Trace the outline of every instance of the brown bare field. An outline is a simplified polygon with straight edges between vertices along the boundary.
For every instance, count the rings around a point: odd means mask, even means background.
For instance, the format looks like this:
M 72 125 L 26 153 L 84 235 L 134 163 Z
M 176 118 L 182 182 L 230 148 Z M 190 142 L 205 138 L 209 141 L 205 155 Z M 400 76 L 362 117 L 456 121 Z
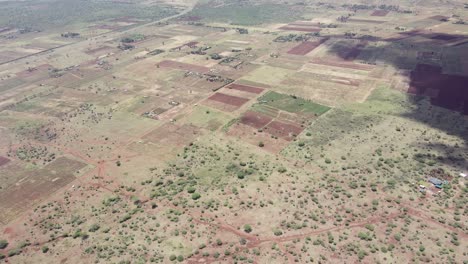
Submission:
M 234 83 L 229 85 L 225 88 L 232 89 L 248 92 L 250 93 L 259 94 L 261 93 L 265 90 L 262 88 L 252 86 L 239 84 L 238 83 Z
M 239 107 L 246 103 L 249 99 L 225 94 L 217 92 L 208 98 L 208 100 L 210 100 L 220 102 L 226 104 L 233 105 L 231 106 Z
M 319 46 L 328 39 L 324 38 L 320 39 L 322 40 L 312 42 L 308 41 L 306 41 L 296 46 L 287 52 L 288 54 L 299 55 L 305 55 L 313 50 Z
M 382 21 L 366 19 L 355 18 L 351 18 L 347 20 L 350 22 L 362 23 L 377 24 L 381 24 L 386 22 L 387 21 Z
M 277 137 L 282 138 L 288 141 L 292 140 L 303 131 L 303 128 L 295 124 L 283 122 L 276 120 L 270 123 L 266 126 L 264 130 L 265 132 Z
M 267 115 L 260 113 L 252 111 L 247 111 L 242 115 L 240 119 L 240 123 L 250 126 L 257 129 L 263 128 L 265 126 L 273 120 L 273 118 Z

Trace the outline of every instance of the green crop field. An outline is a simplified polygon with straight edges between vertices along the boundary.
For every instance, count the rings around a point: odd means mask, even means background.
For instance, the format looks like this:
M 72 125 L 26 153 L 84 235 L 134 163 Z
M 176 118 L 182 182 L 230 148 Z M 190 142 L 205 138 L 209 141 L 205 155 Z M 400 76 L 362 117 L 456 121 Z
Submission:
M 313 113 L 319 115 L 323 114 L 331 109 L 326 106 L 321 105 L 308 100 L 291 95 L 282 94 L 272 91 L 270 91 L 258 99 L 260 103 L 264 103 L 270 106 L 286 111 L 294 113 Z
M 222 22 L 237 25 L 255 25 L 274 22 L 278 23 L 294 21 L 300 18 L 302 12 L 298 12 L 297 10 L 291 10 L 287 5 L 269 4 L 262 4 L 258 5 L 226 5 L 219 7 L 206 7 L 194 9 L 190 14 L 192 16 L 197 16 L 208 22 Z

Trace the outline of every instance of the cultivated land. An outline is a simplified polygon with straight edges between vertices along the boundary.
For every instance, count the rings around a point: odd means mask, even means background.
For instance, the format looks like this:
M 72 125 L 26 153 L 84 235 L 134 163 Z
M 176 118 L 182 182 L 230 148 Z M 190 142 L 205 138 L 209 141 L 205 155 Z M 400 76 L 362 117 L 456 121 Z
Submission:
M 406 1 L 344 3 L 337 1 L 240 1 L 234 0 L 116 1 L 78 0 L 0 1 L 0 263 L 468 263 L 468 188 L 463 173 L 468 174 L 468 25 L 468 5 L 462 2 Z

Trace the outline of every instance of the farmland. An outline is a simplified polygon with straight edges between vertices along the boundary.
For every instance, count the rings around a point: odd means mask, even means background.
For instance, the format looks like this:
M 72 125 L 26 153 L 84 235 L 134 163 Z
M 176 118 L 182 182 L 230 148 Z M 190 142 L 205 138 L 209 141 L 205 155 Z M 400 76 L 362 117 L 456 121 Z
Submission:
M 468 263 L 468 238 L 467 182 L 468 160 L 468 5 L 458 1 L 348 3 L 338 2 L 204 0 L 120 1 L 43 0 L 39 1 L 0 1 L 0 263 L 377 263 Z

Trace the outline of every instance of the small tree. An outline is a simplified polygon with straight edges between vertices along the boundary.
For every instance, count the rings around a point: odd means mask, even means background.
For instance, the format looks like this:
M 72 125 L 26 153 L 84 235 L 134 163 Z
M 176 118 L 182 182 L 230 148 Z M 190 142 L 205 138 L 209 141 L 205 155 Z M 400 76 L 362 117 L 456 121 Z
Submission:
M 0 240 L 0 249 L 3 249 L 7 247 L 9 243 L 5 240 Z
M 246 224 L 245 226 L 244 224 L 244 230 L 247 234 L 248 233 L 252 232 L 252 227 L 250 225 Z
M 46 253 L 50 250 L 49 249 L 47 246 L 43 246 L 42 248 L 42 252 L 45 253 Z
M 194 200 L 198 200 L 201 196 L 199 193 L 193 193 L 192 196 L 193 201 Z

